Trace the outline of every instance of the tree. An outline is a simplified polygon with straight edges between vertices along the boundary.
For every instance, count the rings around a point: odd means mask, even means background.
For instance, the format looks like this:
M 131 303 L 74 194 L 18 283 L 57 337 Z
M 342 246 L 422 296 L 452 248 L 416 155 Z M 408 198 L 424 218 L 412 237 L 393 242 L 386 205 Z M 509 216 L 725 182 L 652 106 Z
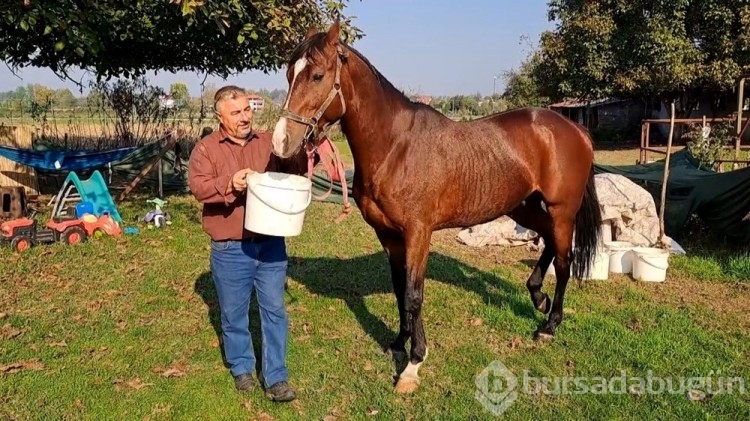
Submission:
M 69 89 L 65 88 L 54 91 L 53 100 L 55 107 L 66 108 L 72 108 L 75 104 L 76 100 L 73 94 Z
M 190 98 L 188 89 L 186 84 L 182 82 L 177 82 L 170 85 L 170 94 L 174 100 L 177 105 L 181 107 L 187 104 Z
M 140 76 L 149 71 L 195 71 L 225 77 L 234 72 L 249 70 L 275 71 L 285 64 L 289 53 L 312 27 L 320 28 L 331 19 L 340 19 L 346 40 L 352 42 L 363 35 L 342 13 L 348 0 L 283 0 L 250 2 L 237 0 L 134 0 L 130 1 L 100 0 L 15 0 L 6 2 L 0 10 L 0 59 L 15 67 L 30 66 L 48 68 L 64 78 L 73 66 L 93 73 L 99 78 Z
M 658 98 L 664 101 L 677 100 L 679 114 L 684 115 L 692 109 L 701 95 L 718 93 L 731 89 L 742 72 L 750 70 L 750 34 L 746 29 L 750 24 L 750 4 L 733 0 L 664 0 L 657 2 L 646 0 L 619 1 L 613 0 L 551 0 L 549 4 L 549 19 L 559 21 L 555 30 L 544 33 L 541 39 L 542 61 L 535 71 L 547 95 L 557 100 L 562 98 L 593 99 L 609 96 L 625 98 Z
M 531 53 L 521 64 L 517 70 L 516 69 L 509 71 L 504 74 L 504 78 L 506 87 L 502 96 L 507 102 L 507 106 L 511 108 L 516 108 L 528 106 L 546 106 L 549 102 L 549 98 L 544 95 L 540 88 L 542 83 L 538 80 L 535 71 L 541 60 L 541 55 L 538 50 Z

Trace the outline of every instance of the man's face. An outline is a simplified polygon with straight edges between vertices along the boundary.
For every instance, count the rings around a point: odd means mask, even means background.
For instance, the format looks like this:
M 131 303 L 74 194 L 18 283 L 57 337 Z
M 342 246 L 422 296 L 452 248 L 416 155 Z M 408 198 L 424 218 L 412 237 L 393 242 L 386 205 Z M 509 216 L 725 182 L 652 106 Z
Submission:
M 250 100 L 246 97 L 237 97 L 233 98 L 227 98 L 220 101 L 217 105 L 217 117 L 220 122 L 229 135 L 233 137 L 242 139 L 248 137 L 252 129 L 253 115 L 253 111 L 250 105 Z

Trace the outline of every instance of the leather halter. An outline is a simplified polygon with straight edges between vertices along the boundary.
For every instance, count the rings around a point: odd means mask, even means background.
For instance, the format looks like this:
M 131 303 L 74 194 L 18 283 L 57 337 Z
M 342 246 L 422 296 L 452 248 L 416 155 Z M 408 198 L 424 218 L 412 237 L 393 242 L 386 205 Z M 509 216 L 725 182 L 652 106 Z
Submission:
M 346 58 L 347 54 L 340 44 L 337 48 L 337 62 L 334 83 L 326 99 L 321 105 L 312 117 L 305 117 L 294 113 L 285 107 L 281 112 L 281 116 L 302 124 L 306 125 L 308 128 L 304 136 L 304 142 L 313 143 L 318 140 L 319 134 L 334 122 L 327 123 L 322 129 L 318 127 L 318 121 L 326 111 L 337 95 L 341 100 L 342 110 L 341 117 L 346 111 L 346 104 L 341 89 L 340 78 L 342 63 L 342 58 Z
M 308 180 L 312 177 L 315 153 L 318 153 L 331 181 L 328 191 L 321 196 L 313 196 L 319 200 L 323 200 L 331 194 L 334 182 L 340 182 L 342 188 L 344 208 L 341 214 L 336 218 L 336 222 L 340 222 L 353 211 L 348 198 L 348 189 L 343 164 L 336 146 L 326 137 L 321 135 L 329 126 L 342 117 L 346 111 L 346 104 L 341 89 L 340 78 L 342 63 L 342 59 L 348 56 L 340 44 L 337 49 L 337 62 L 334 83 L 326 99 L 313 116 L 308 118 L 292 112 L 285 107 L 281 112 L 281 116 L 302 124 L 306 125 L 307 129 L 303 139 L 308 159 Z M 342 113 L 335 121 L 327 123 L 322 129 L 318 127 L 318 122 L 337 95 L 341 99 Z M 319 140 L 318 145 L 314 142 Z

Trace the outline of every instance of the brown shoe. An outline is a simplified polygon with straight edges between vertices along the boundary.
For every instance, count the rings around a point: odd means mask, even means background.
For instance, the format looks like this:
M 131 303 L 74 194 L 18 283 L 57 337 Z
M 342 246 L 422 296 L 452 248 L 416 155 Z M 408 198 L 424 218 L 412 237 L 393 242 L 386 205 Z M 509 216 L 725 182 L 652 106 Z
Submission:
M 234 381 L 236 389 L 240 391 L 247 391 L 252 390 L 255 386 L 255 382 L 250 373 L 245 373 L 234 377 Z
M 286 381 L 283 381 L 276 383 L 267 389 L 265 393 L 266 397 L 275 402 L 288 402 L 296 399 L 296 394 L 294 390 L 290 387 Z

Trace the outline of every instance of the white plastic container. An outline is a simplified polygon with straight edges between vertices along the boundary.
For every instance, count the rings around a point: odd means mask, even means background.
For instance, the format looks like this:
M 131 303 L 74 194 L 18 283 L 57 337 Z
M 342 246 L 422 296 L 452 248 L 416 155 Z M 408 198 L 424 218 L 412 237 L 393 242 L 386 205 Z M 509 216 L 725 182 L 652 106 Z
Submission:
M 609 253 L 604 249 L 599 248 L 596 254 L 588 273 L 584 274 L 584 280 L 607 280 L 609 273 Z M 544 276 L 556 277 L 556 273 L 554 265 L 554 259 L 553 259 L 546 271 Z M 571 278 L 573 274 L 573 269 L 571 264 L 570 271 Z
M 305 212 L 311 202 L 312 196 L 312 183 L 306 177 L 274 172 L 265 172 L 263 173 L 252 173 L 247 176 L 247 197 L 244 222 L 245 229 L 257 233 L 275 236 L 289 237 L 300 235 L 304 222 Z
M 603 244 L 607 248 L 609 255 L 609 273 L 631 274 L 633 265 L 632 249 L 635 247 L 632 243 L 624 241 L 610 241 Z
M 608 280 L 610 258 L 609 254 L 607 250 L 600 247 L 597 251 L 587 274 L 584 275 L 584 279 L 589 280 Z
M 650 247 L 637 247 L 632 250 L 633 256 L 633 266 L 632 275 L 634 279 L 647 282 L 664 282 L 666 278 L 666 274 L 668 267 L 669 251 L 665 249 Z

